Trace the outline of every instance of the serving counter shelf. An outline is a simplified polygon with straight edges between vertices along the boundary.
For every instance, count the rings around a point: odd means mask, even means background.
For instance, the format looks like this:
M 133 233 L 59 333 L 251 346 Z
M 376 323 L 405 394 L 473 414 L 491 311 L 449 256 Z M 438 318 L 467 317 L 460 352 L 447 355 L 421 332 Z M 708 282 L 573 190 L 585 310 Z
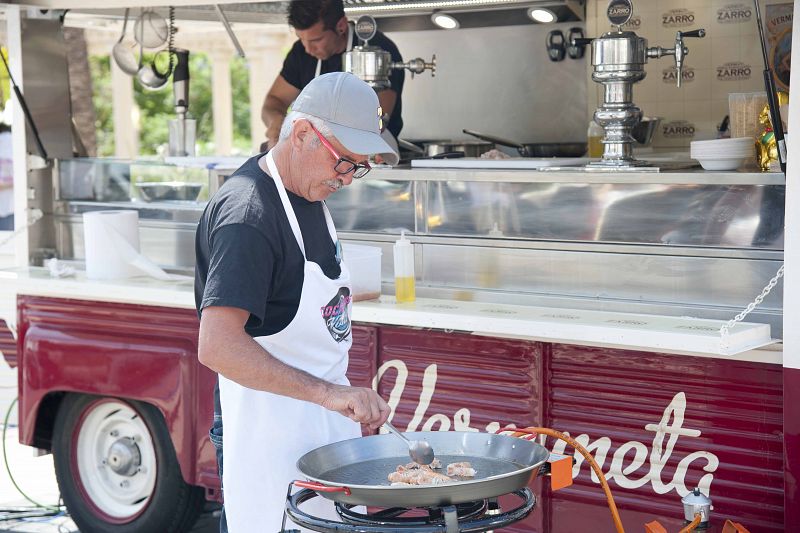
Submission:
M 622 172 L 598 171 L 589 172 L 575 168 L 566 167 L 558 169 L 546 168 L 535 170 L 511 170 L 489 169 L 388 167 L 378 166 L 371 171 L 367 180 L 442 181 L 481 181 L 521 183 L 649 184 L 718 185 L 785 185 L 785 179 L 782 173 L 774 172 L 767 173 L 743 171 L 711 172 L 700 169 L 663 171 L 659 172 L 635 171 Z
M 382 247 L 383 293 L 392 293 L 392 243 L 404 229 L 415 247 L 417 286 L 427 294 L 443 300 L 471 300 L 485 303 L 551 307 L 728 321 L 745 307 L 776 273 L 783 260 L 783 224 L 785 187 L 782 174 L 767 173 L 690 171 L 602 173 L 563 171 L 375 168 L 368 176 L 335 193 L 327 201 L 342 240 Z M 107 200 L 57 195 L 52 212 L 54 245 L 42 247 L 39 256 L 55 255 L 80 266 L 84 257 L 82 213 L 102 209 L 134 209 L 139 212 L 141 252 L 165 269 L 189 275 L 194 271 L 194 232 L 206 202 L 176 201 Z M 770 326 L 773 337 L 782 338 L 782 292 L 778 286 L 747 319 Z M 206 169 L 210 190 L 223 181 L 232 169 Z M 175 182 L 176 165 L 164 165 L 163 179 Z M 75 171 L 69 177 L 88 191 L 102 189 L 95 184 L 88 188 Z M 56 175 L 57 191 L 71 190 L 63 184 L 64 176 Z M 97 160 L 80 161 L 89 172 Z M 150 176 L 157 174 L 157 164 L 146 167 Z M 94 170 L 89 174 L 103 177 L 110 173 Z
M 414 303 L 397 303 L 393 296 L 382 296 L 378 299 L 358 302 L 353 306 L 353 322 L 466 332 L 477 335 L 540 341 L 715 357 L 781 364 L 780 350 L 755 350 L 776 342 L 771 339 L 769 325 L 745 322 L 735 325 L 724 342 L 718 331 L 725 321 L 628 313 L 593 311 L 544 305 L 517 305 L 432 298 L 420 298 Z M 161 281 L 146 277 L 138 277 L 121 280 L 89 280 L 81 270 L 74 277 L 54 278 L 46 268 L 0 269 L 0 297 L 9 302 L 21 295 L 194 309 L 193 281 Z M 9 323 L 14 324 L 14 316 L 2 316 Z

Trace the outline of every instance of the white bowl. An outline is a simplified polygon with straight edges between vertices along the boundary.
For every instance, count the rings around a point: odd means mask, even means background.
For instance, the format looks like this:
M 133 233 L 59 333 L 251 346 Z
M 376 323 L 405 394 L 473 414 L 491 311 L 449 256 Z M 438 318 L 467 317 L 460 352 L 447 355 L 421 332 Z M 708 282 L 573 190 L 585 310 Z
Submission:
M 707 151 L 697 150 L 690 150 L 690 157 L 697 159 L 722 159 L 729 158 L 727 159 L 750 157 L 755 155 L 754 149 L 750 148 L 746 150 Z
M 730 171 L 738 169 L 746 158 L 742 157 L 730 158 L 724 158 L 709 159 L 703 158 L 696 158 L 702 167 L 703 169 L 711 171 Z
M 728 147 L 743 144 L 753 144 L 756 140 L 751 137 L 737 137 L 739 138 L 716 139 L 695 141 L 691 141 L 691 145 L 695 146 L 710 147 L 714 146 L 719 147 Z

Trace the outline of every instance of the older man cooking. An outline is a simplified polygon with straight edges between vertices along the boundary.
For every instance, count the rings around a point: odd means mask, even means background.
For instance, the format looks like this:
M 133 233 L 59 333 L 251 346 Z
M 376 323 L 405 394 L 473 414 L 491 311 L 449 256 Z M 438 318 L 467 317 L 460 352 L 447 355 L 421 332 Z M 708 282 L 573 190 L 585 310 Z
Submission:
M 219 374 L 219 390 L 225 430 L 223 486 L 228 530 L 234 533 L 280 530 L 288 483 L 300 476 L 294 464 L 303 453 L 328 443 L 361 436 L 359 422 L 375 429 L 388 419 L 389 407 L 372 389 L 351 387 L 345 375 L 352 340 L 350 322 L 351 297 L 350 277 L 330 215 L 323 201 L 334 192 L 370 171 L 367 156 L 392 152 L 380 135 L 380 109 L 376 94 L 367 84 L 348 73 L 330 73 L 316 78 L 302 90 L 283 126 L 278 143 L 269 153 L 250 159 L 223 185 L 205 209 L 197 230 L 196 304 L 201 317 L 198 355 L 201 362 Z M 319 499 L 314 510 L 325 516 L 336 516 L 330 501 Z

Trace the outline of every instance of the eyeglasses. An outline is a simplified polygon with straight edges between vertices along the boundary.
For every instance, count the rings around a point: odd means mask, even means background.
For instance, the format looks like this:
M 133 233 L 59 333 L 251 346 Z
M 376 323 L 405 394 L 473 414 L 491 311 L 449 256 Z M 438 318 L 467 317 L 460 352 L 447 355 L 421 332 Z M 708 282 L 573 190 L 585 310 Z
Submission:
M 309 122 L 313 130 L 321 142 L 334 157 L 337 161 L 333 169 L 340 175 L 345 175 L 352 172 L 354 180 L 364 177 L 371 170 L 371 166 L 367 163 L 357 163 L 347 158 L 340 156 L 327 139 Z

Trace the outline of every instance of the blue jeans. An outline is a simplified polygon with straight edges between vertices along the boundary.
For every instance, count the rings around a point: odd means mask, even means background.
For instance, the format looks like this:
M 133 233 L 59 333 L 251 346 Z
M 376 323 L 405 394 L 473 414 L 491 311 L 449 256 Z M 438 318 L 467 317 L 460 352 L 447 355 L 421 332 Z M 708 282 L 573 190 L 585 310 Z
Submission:
M 216 450 L 216 456 L 220 481 L 222 481 L 223 471 L 223 426 L 221 410 L 219 384 L 217 380 L 214 391 L 214 414 L 212 426 L 209 432 L 210 439 Z M 222 506 L 220 518 L 220 533 L 228 533 L 225 511 L 224 505 Z

